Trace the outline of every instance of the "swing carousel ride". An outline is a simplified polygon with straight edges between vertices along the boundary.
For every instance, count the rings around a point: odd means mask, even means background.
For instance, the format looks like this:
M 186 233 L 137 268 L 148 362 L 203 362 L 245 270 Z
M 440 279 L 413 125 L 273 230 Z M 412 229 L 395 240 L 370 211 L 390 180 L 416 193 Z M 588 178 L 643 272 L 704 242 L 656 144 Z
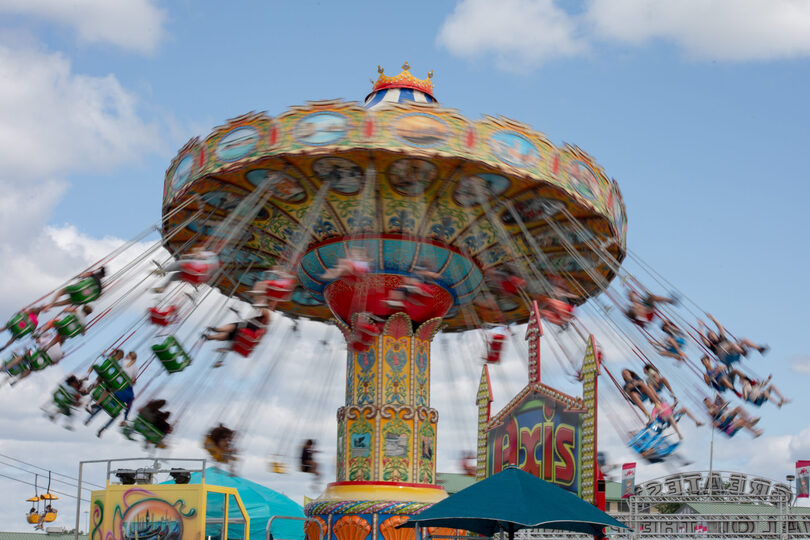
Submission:
M 307 510 L 323 534 L 342 539 L 341 531 L 384 531 L 446 495 L 436 483 L 437 412 L 430 403 L 431 342 L 456 334 L 479 347 L 477 354 L 446 348 L 440 363 L 484 364 L 478 396 L 479 422 L 477 465 L 464 468 L 482 478 L 509 463 L 530 469 L 594 502 L 596 467 L 596 379 L 605 376 L 611 393 L 598 403 L 621 434 L 635 433 L 628 446 L 649 462 L 675 458 L 682 414 L 696 419 L 684 404 L 706 409 L 711 425 L 730 436 L 744 428 L 757 435 L 754 417 L 720 397 L 725 390 L 758 407 L 779 393 L 740 361 L 760 345 L 733 336 L 716 321 L 705 327 L 695 303 L 653 294 L 642 284 L 642 273 L 669 290 L 673 286 L 626 248 L 626 212 L 618 186 L 582 149 L 556 145 L 524 124 L 498 116 L 471 120 L 435 101 L 432 80 L 414 78 L 406 62 L 400 75 L 388 76 L 382 70 L 363 104 L 338 100 L 311 102 L 273 117 L 255 112 L 230 120 L 203 139 L 193 138 L 177 153 L 166 174 L 158 241 L 148 243 L 151 227 L 51 293 L 19 311 L 7 323 L 11 353 L 4 366 L 12 385 L 63 360 L 73 373 L 54 392 L 47 414 L 70 422 L 85 401 L 92 415 L 103 411 L 109 420 L 98 435 L 124 414 L 121 430 L 126 437 L 161 449 L 188 416 L 200 415 L 194 400 L 223 399 L 202 444 L 216 461 L 234 464 L 238 446 L 286 364 L 307 362 L 295 343 L 299 318 L 338 327 L 347 348 L 345 403 L 337 410 L 337 478 Z M 529 385 L 501 412 L 490 416 L 489 365 L 495 370 L 510 340 L 529 367 Z M 583 398 L 571 397 L 540 382 L 541 321 L 547 325 L 544 341 L 566 375 L 583 385 Z M 336 387 L 339 346 L 326 330 L 324 361 L 310 373 L 324 375 L 321 387 Z M 223 381 L 236 358 L 250 358 L 253 385 L 249 390 Z M 517 443 L 510 422 L 521 428 L 527 410 L 537 416 L 540 436 Z M 319 474 L 311 440 L 301 451 L 300 471 Z M 253 396 L 225 427 L 226 411 L 238 394 Z M 623 358 L 603 359 L 593 335 L 610 342 Z M 280 442 L 270 469 L 285 472 L 284 455 L 293 449 Z M 550 440 L 546 426 L 571 425 L 569 439 Z M 528 350 L 512 328 L 528 322 Z M 302 409 L 303 429 L 320 412 Z M 632 362 L 644 369 L 646 380 L 631 370 Z M 39 324 L 45 312 L 56 313 L 51 321 Z M 618 360 L 629 365 L 616 377 Z M 572 462 L 570 472 L 553 464 Z

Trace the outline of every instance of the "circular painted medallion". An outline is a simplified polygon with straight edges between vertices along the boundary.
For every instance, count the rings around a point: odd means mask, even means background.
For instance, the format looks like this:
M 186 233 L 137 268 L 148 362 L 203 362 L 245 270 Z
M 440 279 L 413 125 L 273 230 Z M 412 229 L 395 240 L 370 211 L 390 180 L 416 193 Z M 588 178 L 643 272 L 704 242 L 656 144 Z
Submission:
M 187 227 L 191 232 L 195 233 L 199 233 L 203 236 L 209 236 L 213 234 L 216 229 L 221 223 L 221 221 L 208 219 L 205 225 L 196 220 L 189 223 Z
M 226 212 L 232 211 L 239 203 L 243 197 L 233 193 L 225 191 L 218 191 L 214 190 L 201 194 L 201 198 L 206 204 Z
M 575 190 L 584 197 L 589 200 L 595 200 L 600 192 L 600 185 L 596 175 L 586 163 L 580 160 L 573 160 L 566 163 L 565 168 L 566 174 L 570 183 Z
M 235 209 L 244 198 L 244 196 L 227 191 L 222 191 L 214 190 L 199 195 L 205 203 L 225 213 L 229 213 Z M 262 208 L 255 217 L 254 219 L 258 221 L 266 221 L 269 217 L 269 213 L 266 208 Z
M 193 156 L 189 154 L 184 157 L 178 162 L 171 179 L 170 186 L 170 192 L 174 193 L 180 190 L 189 180 L 193 169 Z
M 344 115 L 333 112 L 319 112 L 310 114 L 299 120 L 294 129 L 294 136 L 298 142 L 308 145 L 322 146 L 336 143 L 346 136 L 348 129 L 348 120 Z
M 400 116 L 393 122 L 393 131 L 396 137 L 406 144 L 419 147 L 430 147 L 435 146 L 446 140 L 450 134 L 450 130 L 444 122 L 435 116 L 421 113 L 413 113 Z
M 581 252 L 576 258 L 568 254 L 564 254 L 550 259 L 550 264 L 555 271 L 571 272 L 582 271 L 588 271 L 597 268 L 600 262 L 598 255 L 592 252 Z
M 222 161 L 229 162 L 237 160 L 249 154 L 256 148 L 259 138 L 258 130 L 251 126 L 246 126 L 233 129 L 222 137 L 217 145 L 215 153 L 218 159 Z
M 596 237 L 592 232 L 586 229 L 580 230 L 575 230 L 567 227 L 560 229 L 559 233 L 551 228 L 547 228 L 535 234 L 534 239 L 537 244 L 540 248 L 552 248 L 563 247 L 567 245 L 574 246 L 590 241 Z
M 519 215 L 522 222 L 526 223 L 538 221 L 546 217 L 552 217 L 560 212 L 564 207 L 564 203 L 558 200 L 539 197 L 532 198 L 519 201 L 514 204 L 515 211 Z M 502 215 L 502 221 L 506 224 L 515 224 L 515 218 L 507 208 Z
M 438 178 L 438 169 L 434 164 L 426 160 L 406 158 L 398 160 L 391 164 L 388 170 L 388 181 L 395 190 L 405 195 L 413 196 L 422 194 L 427 188 L 431 184 Z
M 219 257 L 220 261 L 224 264 L 251 265 L 261 264 L 265 262 L 265 256 L 255 251 L 249 251 L 242 249 L 236 251 L 230 247 L 226 247 L 220 252 Z
M 492 134 L 489 141 L 493 153 L 501 160 L 516 167 L 523 168 L 530 168 L 536 166 L 539 162 L 540 158 L 540 154 L 534 143 L 524 136 L 516 132 L 503 130 Z
M 361 167 L 349 160 L 344 158 L 338 158 L 329 157 L 319 159 L 313 163 L 313 170 L 322 182 L 331 181 L 331 190 L 348 195 L 358 192 L 363 184 L 364 173 Z
M 510 187 L 510 181 L 504 177 L 496 174 L 488 173 L 481 173 L 474 175 L 466 176 L 459 181 L 454 192 L 454 198 L 456 202 L 462 206 L 467 207 L 479 204 L 478 189 L 475 184 L 480 184 L 484 194 L 490 199 L 501 195 Z
M 306 199 L 306 192 L 298 180 L 283 172 L 266 169 L 256 169 L 246 173 L 246 179 L 252 184 L 257 187 L 264 184 L 272 195 L 272 196 L 285 202 L 296 203 L 300 203 Z

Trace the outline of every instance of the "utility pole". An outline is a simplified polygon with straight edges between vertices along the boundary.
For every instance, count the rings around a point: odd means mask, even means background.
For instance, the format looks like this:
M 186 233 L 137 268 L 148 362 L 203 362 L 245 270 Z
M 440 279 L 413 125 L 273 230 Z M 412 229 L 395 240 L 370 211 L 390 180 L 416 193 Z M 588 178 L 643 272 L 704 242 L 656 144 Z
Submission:
M 714 434 L 715 431 L 714 426 L 712 426 L 711 433 L 710 453 L 709 466 L 709 474 L 708 479 L 709 487 L 708 494 L 710 498 L 712 495 L 713 483 L 712 479 L 713 467 L 713 456 Z

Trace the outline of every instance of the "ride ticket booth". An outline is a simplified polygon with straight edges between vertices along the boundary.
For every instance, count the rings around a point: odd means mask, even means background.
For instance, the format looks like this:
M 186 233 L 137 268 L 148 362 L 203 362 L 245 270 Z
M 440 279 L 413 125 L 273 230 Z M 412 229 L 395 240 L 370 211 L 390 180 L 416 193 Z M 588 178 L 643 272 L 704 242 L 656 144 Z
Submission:
M 106 489 L 93 491 L 91 495 L 89 538 L 100 540 L 111 538 L 122 540 L 250 540 L 250 517 L 236 488 L 217 485 L 206 482 L 204 460 L 203 465 L 201 469 L 147 467 L 143 468 L 114 468 L 112 462 L 108 462 L 108 479 Z M 171 476 L 171 480 L 164 483 L 154 483 L 160 474 Z M 192 472 L 200 476 L 195 483 L 190 483 Z

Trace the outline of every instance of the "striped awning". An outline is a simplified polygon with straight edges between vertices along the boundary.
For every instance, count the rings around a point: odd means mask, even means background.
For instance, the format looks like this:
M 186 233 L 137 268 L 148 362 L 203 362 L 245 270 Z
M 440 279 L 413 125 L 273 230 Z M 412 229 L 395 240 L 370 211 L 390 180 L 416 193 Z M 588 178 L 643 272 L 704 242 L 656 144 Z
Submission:
M 386 106 L 387 103 L 404 103 L 408 102 L 427 103 L 436 103 L 435 99 L 429 95 L 419 90 L 408 88 L 389 88 L 374 92 L 367 97 L 363 107 L 373 110 Z

